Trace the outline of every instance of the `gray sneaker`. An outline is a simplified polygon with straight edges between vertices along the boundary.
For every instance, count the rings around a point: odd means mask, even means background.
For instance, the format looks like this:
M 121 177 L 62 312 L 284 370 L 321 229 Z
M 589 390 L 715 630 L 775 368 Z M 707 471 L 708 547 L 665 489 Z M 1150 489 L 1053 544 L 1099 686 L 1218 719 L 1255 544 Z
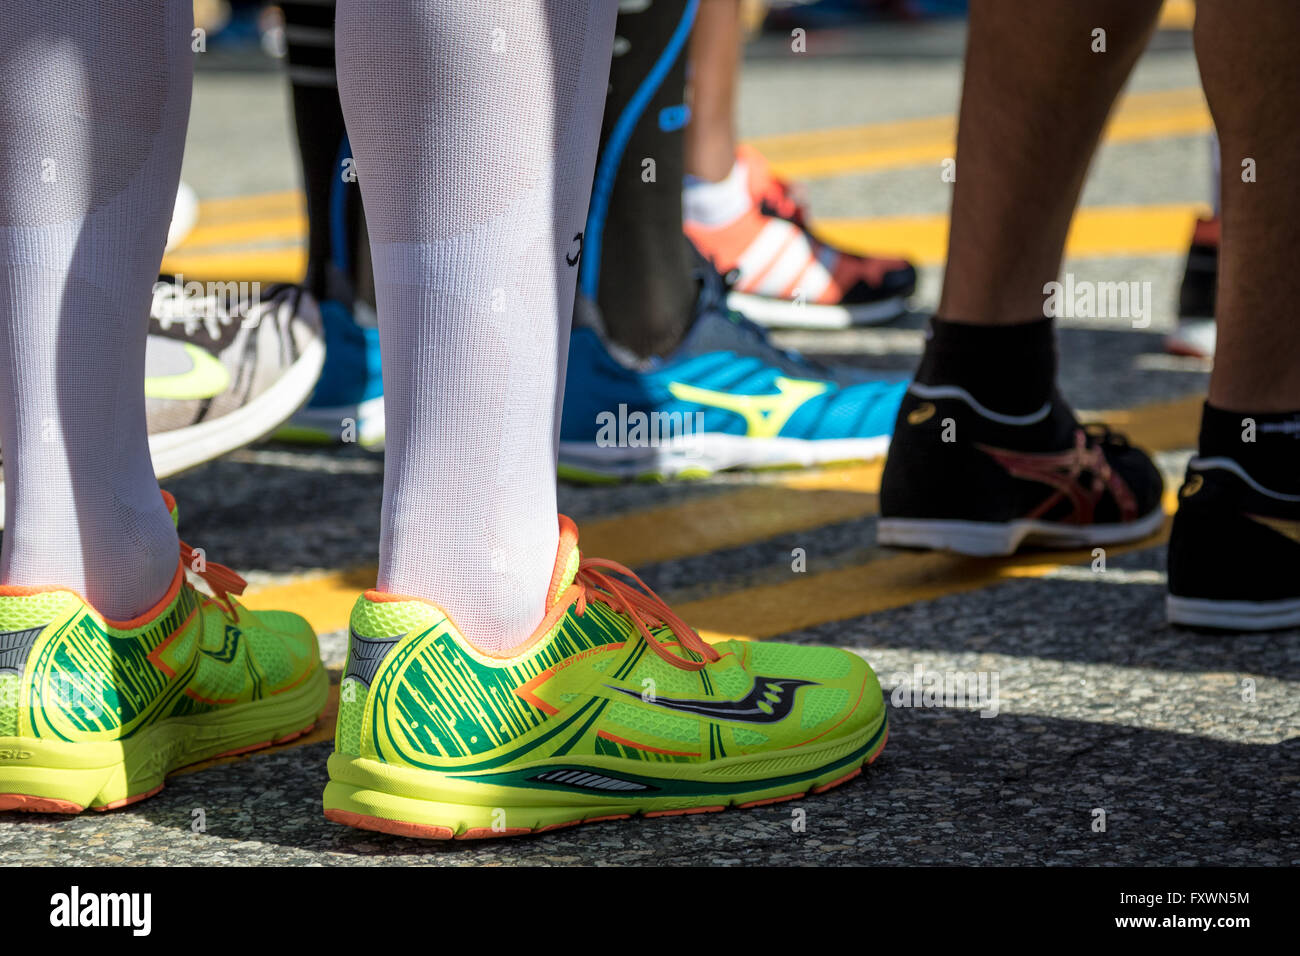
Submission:
M 290 418 L 311 396 L 324 361 L 324 340 L 318 307 L 308 292 L 296 286 L 276 284 L 249 300 L 223 289 L 206 296 L 187 295 L 182 285 L 165 278 L 155 285 L 147 341 L 145 392 L 150 444 L 155 472 L 160 479 L 198 465 L 263 438 Z M 0 470 L 0 528 L 3 524 L 3 474 Z

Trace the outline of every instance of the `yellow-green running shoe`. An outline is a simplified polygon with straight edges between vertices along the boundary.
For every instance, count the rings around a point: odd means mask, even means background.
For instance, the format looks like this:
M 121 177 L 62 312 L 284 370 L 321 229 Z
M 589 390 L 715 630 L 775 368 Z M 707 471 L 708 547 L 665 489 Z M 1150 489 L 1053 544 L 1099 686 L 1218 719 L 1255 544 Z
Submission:
M 294 738 L 312 727 L 325 707 L 328 687 L 314 632 L 304 619 L 288 612 L 247 610 L 230 595 L 242 592 L 244 581 L 228 568 L 209 562 L 182 542 L 176 574 L 166 595 L 149 611 L 130 621 L 108 621 L 73 591 L 56 587 L 0 586 L 0 809 L 67 813 L 119 807 L 156 793 L 171 770 L 211 757 L 249 750 Z M 187 567 L 205 579 L 216 597 L 199 592 L 187 582 Z
M 861 658 L 840 649 L 731 641 L 708 646 L 630 571 L 610 561 L 580 558 L 575 524 L 561 515 L 559 551 L 548 594 L 549 611 L 529 642 L 509 657 L 491 657 L 470 647 L 445 612 L 429 601 L 374 591 L 365 592 L 352 611 L 349 654 L 341 683 L 338 729 L 324 796 L 325 817 L 342 824 L 427 839 L 474 838 L 522 834 L 606 819 L 706 812 L 790 800 L 846 782 L 882 750 L 887 734 L 886 710 L 875 674 Z

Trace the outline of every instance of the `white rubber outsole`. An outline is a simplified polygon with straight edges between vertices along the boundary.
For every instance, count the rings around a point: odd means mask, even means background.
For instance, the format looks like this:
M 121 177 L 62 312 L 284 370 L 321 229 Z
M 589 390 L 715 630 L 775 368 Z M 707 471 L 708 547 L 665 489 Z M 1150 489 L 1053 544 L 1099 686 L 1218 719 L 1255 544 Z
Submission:
M 810 440 L 786 438 L 757 439 L 722 433 L 705 433 L 651 447 L 602 446 L 586 442 L 560 442 L 559 461 L 562 468 L 611 479 L 632 478 L 650 474 L 668 477 L 683 474 L 711 473 L 736 468 L 806 467 L 834 462 L 871 460 L 882 456 L 888 451 L 889 437 Z
M 875 302 L 849 305 L 827 305 L 803 303 L 733 291 L 728 294 L 727 304 L 730 308 L 740 312 L 755 323 L 769 328 L 788 329 L 843 329 L 858 326 L 882 324 L 900 317 L 906 312 L 906 298 L 899 296 Z
M 1300 626 L 1300 598 L 1258 602 L 1217 600 L 1182 597 L 1170 594 L 1166 600 L 1166 619 L 1173 624 L 1237 631 L 1261 631 Z
M 325 352 L 324 339 L 318 338 L 308 344 L 294 364 L 269 388 L 243 407 L 213 420 L 149 436 L 150 448 L 157 479 L 169 477 L 252 443 L 268 435 L 282 424 L 310 398 L 324 364 Z M 0 528 L 4 527 L 4 483 L 0 476 Z
M 1085 525 L 1074 525 L 1026 519 L 1002 523 L 931 519 L 883 518 L 878 522 L 877 542 L 882 545 L 947 550 L 971 556 L 1008 556 L 1027 543 L 1054 548 L 1081 548 L 1123 543 L 1147 537 L 1159 530 L 1165 518 L 1163 510 L 1159 507 L 1133 522 Z

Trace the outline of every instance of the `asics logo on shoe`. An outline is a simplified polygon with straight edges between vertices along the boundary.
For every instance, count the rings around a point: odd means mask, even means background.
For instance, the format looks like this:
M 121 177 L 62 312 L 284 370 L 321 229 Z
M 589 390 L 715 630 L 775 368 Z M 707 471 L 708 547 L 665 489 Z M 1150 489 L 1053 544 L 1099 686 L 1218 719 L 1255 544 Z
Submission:
M 1136 498 L 1124 479 L 1111 468 L 1101 447 L 1088 445 L 1086 434 L 1081 428 L 1075 432 L 1075 446 L 1060 452 L 1043 453 L 1023 452 L 976 444 L 978 449 L 988 455 L 1013 477 L 1050 486 L 1055 491 L 1025 517 L 1033 519 L 1041 518 L 1063 501 L 1070 504 L 1070 513 L 1064 520 L 1079 524 L 1093 523 L 1096 506 L 1106 492 L 1110 494 L 1119 510 L 1122 521 L 1132 521 L 1138 517 Z
M 738 721 L 750 723 L 776 723 L 789 716 L 795 701 L 795 692 L 799 687 L 816 684 L 817 682 L 797 679 L 782 679 L 756 676 L 750 692 L 739 701 L 727 701 L 673 698 L 658 696 L 647 700 L 639 692 L 609 685 L 607 687 L 658 707 L 726 721 Z
M 741 415 L 746 421 L 748 438 L 776 438 L 793 415 L 805 402 L 828 391 L 832 386 L 826 382 L 778 377 L 774 383 L 778 391 L 774 394 L 746 395 L 711 390 L 677 382 L 670 383 L 668 387 L 671 394 L 679 400 L 717 408 Z
M 1244 517 L 1268 528 L 1296 543 L 1300 543 L 1300 521 L 1281 519 L 1245 513 Z
M 230 384 L 230 374 L 219 359 L 203 349 L 190 343 L 183 343 L 182 347 L 191 364 L 189 369 L 175 374 L 145 377 L 145 394 L 147 398 L 177 400 L 198 400 L 212 398 L 222 393 Z

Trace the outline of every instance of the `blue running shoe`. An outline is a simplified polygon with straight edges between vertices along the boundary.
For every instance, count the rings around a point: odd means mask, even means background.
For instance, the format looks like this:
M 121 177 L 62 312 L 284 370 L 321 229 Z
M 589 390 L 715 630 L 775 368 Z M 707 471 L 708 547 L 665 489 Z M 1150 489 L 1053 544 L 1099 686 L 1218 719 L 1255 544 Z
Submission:
M 615 358 L 597 330 L 580 323 L 571 335 L 559 454 L 561 477 L 581 481 L 699 477 L 730 468 L 794 467 L 877 458 L 885 454 L 907 381 L 855 369 L 830 368 L 772 344 L 765 330 L 725 305 L 726 288 L 720 275 L 705 269 L 693 324 L 676 351 L 637 370 Z
M 309 401 L 276 435 L 280 440 L 313 444 L 338 444 L 354 441 L 371 450 L 383 449 L 385 433 L 381 355 L 377 328 L 362 326 L 356 320 L 351 308 L 339 300 L 330 299 L 319 303 L 325 342 L 324 366 L 318 383 Z

